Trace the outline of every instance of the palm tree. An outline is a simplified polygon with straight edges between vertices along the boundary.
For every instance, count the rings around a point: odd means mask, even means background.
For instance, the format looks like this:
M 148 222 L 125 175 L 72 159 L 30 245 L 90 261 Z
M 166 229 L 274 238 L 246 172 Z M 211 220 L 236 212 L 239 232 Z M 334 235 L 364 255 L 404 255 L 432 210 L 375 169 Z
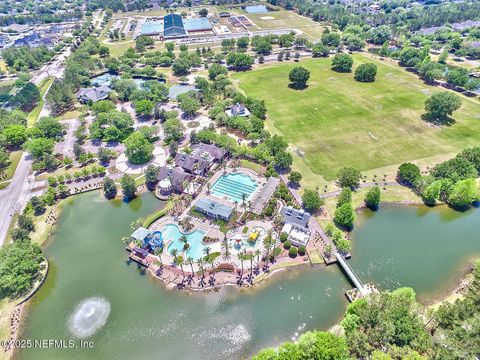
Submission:
M 207 194 L 210 194 L 211 186 L 210 182 L 208 182 L 207 185 Z
M 204 278 L 204 274 L 203 261 L 200 257 L 197 261 L 197 265 L 198 265 L 202 274 L 202 278 Z
M 208 258 L 210 254 L 211 248 L 208 246 L 203 249 L 203 253 L 204 253 L 206 258 L 208 259 Z
M 235 212 L 237 212 L 238 200 L 235 200 L 234 202 L 235 208 Z
M 177 266 L 178 264 L 181 268 L 182 274 L 183 279 L 184 277 L 184 273 L 183 264 L 184 260 L 183 262 L 183 257 L 181 256 L 179 256 L 175 258 L 175 262 Z
M 178 250 L 174 248 L 170 251 L 171 256 L 174 258 L 174 264 L 175 262 L 175 261 L 178 255 Z
M 258 248 L 255 252 L 255 255 L 257 259 L 257 266 L 259 266 L 259 258 L 261 253 L 259 249 Z
M 189 256 L 187 259 L 188 263 L 189 262 L 191 269 L 192 275 L 194 275 L 193 262 L 193 258 Z
M 240 256 L 239 255 L 241 262 L 241 273 L 243 277 L 243 262 L 246 255 L 246 250 L 245 248 Z
M 230 257 L 230 251 L 229 253 L 230 247 L 230 245 L 226 236 L 225 234 L 223 242 L 224 252 L 224 258 L 227 259 Z
M 246 210 L 246 194 L 244 193 L 242 193 L 242 203 L 244 210 L 245 212 Z
M 157 255 L 160 261 L 161 266 L 163 267 L 163 262 L 161 256 L 162 251 L 161 248 L 159 248 L 157 247 L 154 252 L 155 254 L 156 255 Z
M 253 281 L 253 254 L 250 254 L 250 282 L 252 285 Z

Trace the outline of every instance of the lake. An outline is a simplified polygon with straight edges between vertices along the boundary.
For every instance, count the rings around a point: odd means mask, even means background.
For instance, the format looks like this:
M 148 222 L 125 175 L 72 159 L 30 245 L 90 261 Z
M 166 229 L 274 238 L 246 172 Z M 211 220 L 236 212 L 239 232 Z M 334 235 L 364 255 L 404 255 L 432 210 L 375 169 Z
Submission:
M 110 313 L 104 326 L 88 339 L 94 343 L 93 349 L 27 349 L 16 355 L 20 359 L 89 359 L 93 358 L 140 359 L 238 359 L 252 355 L 262 348 L 295 338 L 302 332 L 313 329 L 327 329 L 339 321 L 347 305 L 343 292 L 351 287 L 337 266 L 318 266 L 282 272 L 255 288 L 240 291 L 236 288 L 226 287 L 217 292 L 188 294 L 183 292 L 166 290 L 161 283 L 139 269 L 135 263 L 129 263 L 121 238 L 131 233 L 129 224 L 139 217 L 144 217 L 164 204 L 148 193 L 127 204 L 120 201 L 106 201 L 98 191 L 71 198 L 64 205 L 52 240 L 45 250 L 51 270 L 45 284 L 32 300 L 31 309 L 24 326 L 23 339 L 71 339 L 69 320 L 72 313 L 82 300 L 93 297 L 101 297 L 110 304 Z M 462 270 L 470 257 L 480 254 L 480 240 L 475 235 L 480 218 L 479 209 L 459 214 L 447 208 L 403 207 L 381 208 L 376 214 L 366 213 L 360 216 L 359 225 L 353 233 L 353 257 L 350 262 L 363 281 L 373 281 L 383 290 L 400 286 L 412 286 L 423 301 L 445 293 L 462 274 Z

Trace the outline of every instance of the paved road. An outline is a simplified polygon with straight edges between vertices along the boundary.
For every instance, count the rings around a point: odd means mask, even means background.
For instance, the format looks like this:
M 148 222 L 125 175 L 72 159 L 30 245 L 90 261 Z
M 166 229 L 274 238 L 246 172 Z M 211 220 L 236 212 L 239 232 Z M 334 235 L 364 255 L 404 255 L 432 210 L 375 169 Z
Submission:
M 34 185 L 34 176 L 29 174 L 30 173 L 31 161 L 26 153 L 23 153 L 14 175 L 8 187 L 0 191 L 0 246 L 2 245 L 5 239 L 12 217 L 15 212 L 21 211 L 29 200 L 31 191 Z
M 57 143 L 55 147 L 55 152 L 62 154 L 69 157 L 73 159 L 74 155 L 73 147 L 76 140 L 75 132 L 81 124 L 79 120 L 75 118 L 76 119 L 64 120 L 59 122 L 67 128 L 66 133 L 64 137 L 63 141 Z

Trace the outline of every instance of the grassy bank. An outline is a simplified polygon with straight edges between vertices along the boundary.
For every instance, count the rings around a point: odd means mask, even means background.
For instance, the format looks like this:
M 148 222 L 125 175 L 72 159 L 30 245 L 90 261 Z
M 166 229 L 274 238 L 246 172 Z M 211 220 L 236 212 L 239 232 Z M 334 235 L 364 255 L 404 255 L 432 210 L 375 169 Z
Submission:
M 288 87 L 288 74 L 297 64 L 290 62 L 263 65 L 252 71 L 232 74 L 233 80 L 249 95 L 265 100 L 268 108 L 267 128 L 286 137 L 295 156 L 294 167 L 304 175 L 304 184 L 311 186 L 322 186 L 327 181 L 334 179 L 340 168 L 349 165 L 364 171 L 385 167 L 411 160 L 426 158 L 456 152 L 466 146 L 478 144 L 480 140 L 480 122 L 476 119 L 480 113 L 480 106 L 477 100 L 461 96 L 463 105 L 454 115 L 456 123 L 448 127 L 434 127 L 421 119 L 424 109 L 424 103 L 430 94 L 445 90 L 426 85 L 415 75 L 392 63 L 383 62 L 372 58 L 366 54 L 354 54 L 355 66 L 367 62 L 374 62 L 378 68 L 377 81 L 367 84 L 354 81 L 352 73 L 337 73 L 331 70 L 331 59 L 308 59 L 298 63 L 310 70 L 311 74 L 307 89 L 295 90 Z
M 28 127 L 32 127 L 38 119 L 39 116 L 44 105 L 44 97 L 49 87 L 53 82 L 54 78 L 50 77 L 40 85 L 40 100 L 38 104 L 27 116 L 27 125 Z
M 8 181 L 12 178 L 21 159 L 22 155 L 22 151 L 14 151 L 10 153 L 9 162 L 9 164 L 4 169 L 0 170 L 0 189 L 7 187 L 9 183 Z

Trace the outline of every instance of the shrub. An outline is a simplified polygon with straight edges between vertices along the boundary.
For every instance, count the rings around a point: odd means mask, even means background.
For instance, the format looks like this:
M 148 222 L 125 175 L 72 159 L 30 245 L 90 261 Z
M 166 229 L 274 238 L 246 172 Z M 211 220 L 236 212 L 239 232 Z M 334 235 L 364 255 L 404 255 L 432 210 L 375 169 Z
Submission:
M 291 241 L 287 240 L 284 242 L 284 247 L 286 250 L 290 249 L 292 245 L 291 246 Z
M 298 251 L 299 255 L 303 256 L 304 254 L 305 256 L 306 250 L 305 246 L 302 245 L 298 247 Z
M 354 79 L 360 82 L 374 82 L 377 72 L 377 67 L 375 64 L 371 63 L 364 63 L 366 64 L 362 64 L 356 69 Z
M 283 232 L 280 235 L 280 240 L 283 244 L 286 240 L 287 242 L 288 236 L 288 234 Z
M 297 248 L 295 247 L 291 247 L 289 250 L 289 256 L 292 257 L 296 257 L 298 252 Z

